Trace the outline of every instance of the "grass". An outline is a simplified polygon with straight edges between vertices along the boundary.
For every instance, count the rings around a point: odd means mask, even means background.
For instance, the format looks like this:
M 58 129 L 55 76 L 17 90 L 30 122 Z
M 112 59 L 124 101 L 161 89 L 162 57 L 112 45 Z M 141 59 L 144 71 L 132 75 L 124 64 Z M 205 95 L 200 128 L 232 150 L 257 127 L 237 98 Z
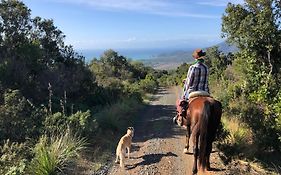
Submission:
M 55 175 L 63 172 L 68 163 L 72 162 L 76 158 L 78 157 L 80 152 L 85 149 L 86 143 L 85 139 L 72 134 L 69 129 L 64 133 L 56 135 L 52 135 L 50 138 L 45 135 L 41 137 L 39 143 L 35 146 L 34 150 L 35 156 L 32 161 L 30 167 L 29 167 L 31 174 L 40 175 Z
M 113 105 L 105 107 L 105 109 L 96 114 L 95 115 L 99 124 L 101 127 L 102 131 L 106 131 L 109 130 L 115 132 L 121 132 L 125 131 L 127 127 L 133 125 L 134 121 L 135 121 L 135 117 L 137 113 L 143 106 L 141 102 L 134 98 L 130 98 L 128 99 L 124 99 Z
M 223 116 L 222 121 L 224 128 L 227 132 L 226 136 L 218 145 L 220 150 L 224 152 L 224 153 L 228 158 L 226 163 L 231 162 L 235 164 L 239 167 L 248 167 L 250 172 L 254 172 L 260 174 L 270 174 L 275 175 L 280 174 L 281 170 L 280 164 L 281 160 L 279 155 L 281 154 L 279 153 L 262 152 L 253 141 L 253 134 L 250 128 L 246 124 L 242 122 L 238 119 L 234 117 L 230 118 L 230 117 Z M 235 169 L 235 166 L 232 167 Z M 231 165 L 230 168 L 231 170 Z
M 244 123 L 240 122 L 237 118 L 226 119 L 228 118 L 223 117 L 222 120 L 222 122 L 225 127 L 229 132 L 229 134 L 225 140 L 226 143 L 228 144 L 235 145 L 233 144 L 242 145 L 248 145 L 252 143 L 252 138 L 253 136 L 251 131 L 249 127 L 247 127 Z
M 234 156 L 241 157 L 245 157 L 245 156 L 250 158 L 254 157 L 257 151 L 257 147 L 253 144 L 253 134 L 250 128 L 244 123 L 243 123 L 238 119 L 234 117 L 230 118 L 228 118 L 224 116 L 222 119 L 223 126 L 227 132 L 227 134 L 220 144 L 221 148 L 224 148 L 224 152 L 225 150 L 229 156 L 236 157 Z

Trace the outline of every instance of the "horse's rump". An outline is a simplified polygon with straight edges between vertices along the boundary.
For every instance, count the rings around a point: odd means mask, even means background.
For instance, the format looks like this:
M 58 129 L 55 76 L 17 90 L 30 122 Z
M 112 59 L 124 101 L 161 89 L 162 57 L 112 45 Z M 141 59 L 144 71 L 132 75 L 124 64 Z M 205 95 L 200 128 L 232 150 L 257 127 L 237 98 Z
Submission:
M 209 96 L 200 96 L 198 97 L 190 98 L 189 100 L 188 109 L 186 110 L 182 108 L 182 105 L 187 104 L 187 101 L 183 101 L 179 100 L 177 102 L 177 115 L 173 119 L 174 123 L 180 126 L 186 126 L 187 131 L 186 134 L 186 143 L 185 147 L 184 152 L 187 152 L 189 147 L 189 140 L 191 135 L 193 142 L 193 151 L 194 159 L 193 170 L 193 174 L 197 174 L 197 162 L 199 158 L 199 166 L 204 172 L 205 168 L 210 169 L 210 156 L 212 149 L 212 143 L 215 139 L 216 133 L 220 123 L 222 112 L 222 106 L 220 102 L 216 100 Z
M 192 118 L 192 121 L 198 122 L 199 128 L 192 131 L 194 135 L 199 135 L 199 165 L 203 170 L 206 169 L 208 162 L 207 158 L 208 156 L 211 152 L 212 147 L 212 143 L 214 140 L 216 135 L 217 129 L 219 125 L 221 117 L 221 103 L 211 97 L 196 97 L 190 101 L 189 106 L 190 117 Z

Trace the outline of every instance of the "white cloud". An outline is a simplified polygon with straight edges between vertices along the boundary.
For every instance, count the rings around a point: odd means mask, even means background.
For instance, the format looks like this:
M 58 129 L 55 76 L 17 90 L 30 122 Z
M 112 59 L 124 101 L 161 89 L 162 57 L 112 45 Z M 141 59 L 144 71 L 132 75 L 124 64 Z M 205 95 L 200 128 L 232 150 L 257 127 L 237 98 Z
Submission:
M 200 5 L 215 6 L 220 6 L 224 7 L 227 6 L 227 5 L 229 2 L 235 4 L 243 4 L 244 2 L 244 0 L 201 0 L 203 1 L 199 1 L 196 3 Z
M 123 41 L 130 43 L 131 42 L 133 42 L 137 40 L 136 37 L 132 37 L 130 38 L 129 38 Z
M 52 0 L 50 1 L 66 3 L 85 4 L 91 6 L 95 8 L 107 10 L 121 10 L 140 11 L 149 11 L 159 9 L 167 9 L 168 7 L 175 6 L 171 2 L 164 0 Z
M 140 13 L 152 14 L 165 16 L 180 17 L 206 18 L 215 18 L 217 19 L 221 17 L 219 15 L 201 14 L 188 12 L 187 8 L 192 9 L 192 3 L 194 3 L 194 1 L 173 0 L 174 1 L 168 0 L 44 0 L 46 1 L 50 1 L 62 3 L 68 3 L 86 5 L 91 7 L 95 9 L 98 9 L 108 11 L 132 11 Z M 202 4 L 206 5 L 207 2 L 203 1 Z

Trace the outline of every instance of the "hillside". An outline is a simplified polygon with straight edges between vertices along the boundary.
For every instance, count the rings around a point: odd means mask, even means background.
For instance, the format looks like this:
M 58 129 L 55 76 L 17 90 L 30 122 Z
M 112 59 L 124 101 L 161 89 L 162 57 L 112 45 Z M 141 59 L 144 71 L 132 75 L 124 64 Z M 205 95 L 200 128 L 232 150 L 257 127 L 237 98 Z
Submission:
M 230 45 L 226 42 L 222 42 L 216 45 L 217 47 L 218 45 L 218 49 L 224 53 L 228 53 L 232 52 L 233 53 L 238 51 L 238 48 L 234 45 Z
M 174 69 L 180 65 L 185 62 L 191 62 L 193 61 L 192 54 L 192 50 L 186 51 L 181 50 L 177 51 L 164 53 L 157 55 L 150 59 L 140 60 L 145 63 L 144 64 L 152 67 L 158 69 L 164 69 L 168 70 L 170 69 Z
M 192 54 L 193 50 L 177 50 L 179 51 L 167 52 L 156 55 L 150 59 L 145 59 L 141 60 L 145 65 L 150 66 L 156 69 L 162 69 L 169 70 L 177 68 L 177 67 L 183 63 L 189 63 L 193 61 Z M 236 47 L 225 42 L 223 42 L 216 45 L 214 46 L 217 46 L 221 52 L 226 53 L 235 52 L 238 50 L 237 47 Z

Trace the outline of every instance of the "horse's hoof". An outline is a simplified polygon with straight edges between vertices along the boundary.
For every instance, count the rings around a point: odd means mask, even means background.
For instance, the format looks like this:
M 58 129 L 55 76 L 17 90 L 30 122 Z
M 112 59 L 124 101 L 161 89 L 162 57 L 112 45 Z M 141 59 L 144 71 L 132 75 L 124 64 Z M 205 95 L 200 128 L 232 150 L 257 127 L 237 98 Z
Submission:
M 192 172 L 193 175 L 197 174 L 198 170 L 197 169 L 193 169 Z
M 193 175 L 196 175 L 198 171 L 196 170 L 198 169 L 194 169 L 193 171 Z
M 188 153 L 188 148 L 184 148 L 184 152 L 183 150 L 184 154 L 186 154 Z

